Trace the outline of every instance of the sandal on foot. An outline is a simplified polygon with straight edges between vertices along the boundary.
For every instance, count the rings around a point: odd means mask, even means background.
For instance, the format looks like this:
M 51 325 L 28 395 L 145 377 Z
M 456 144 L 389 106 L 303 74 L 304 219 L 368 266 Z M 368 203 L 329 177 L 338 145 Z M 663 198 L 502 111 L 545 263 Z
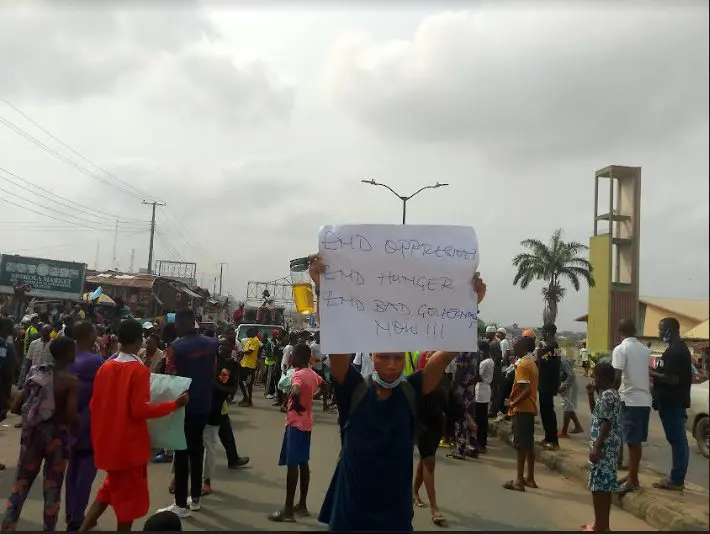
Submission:
M 440 513 L 433 514 L 432 517 L 432 521 L 434 525 L 439 526 L 443 526 L 446 524 L 446 520 L 444 516 L 439 512 Z
M 656 489 L 681 492 L 684 490 L 684 484 L 676 484 L 670 481 L 670 480 L 666 478 L 652 484 L 652 486 Z
M 532 481 L 527 481 L 527 480 L 523 482 L 523 484 L 526 488 L 537 489 L 538 489 L 538 486 L 534 480 Z
M 457 452 L 453 452 L 446 454 L 446 457 L 451 459 L 460 460 L 465 460 L 466 458 L 465 456 L 460 454 Z
M 521 485 L 516 482 L 516 481 L 511 480 L 504 483 L 503 487 L 508 490 L 521 492 L 525 492 L 526 491 L 525 484 Z
M 577 429 L 574 429 L 570 431 L 569 430 L 569 434 L 579 434 L 584 433 L 584 430 L 581 428 Z
M 581 530 L 583 532 L 593 532 L 595 531 L 594 526 L 593 524 L 589 524 L 585 525 L 582 525 Z
M 420 498 L 415 497 L 413 500 L 413 504 L 418 508 L 427 508 L 428 506 L 427 504 L 423 502 Z
M 210 485 L 206 485 L 206 484 L 202 486 L 201 492 L 201 496 L 208 496 L 212 494 L 214 492 L 213 491 Z
M 622 494 L 622 495 L 636 491 L 640 488 L 640 484 L 633 484 L 625 478 L 620 484 L 615 493 Z
M 272 513 L 268 515 L 268 520 L 275 522 L 286 522 L 293 523 L 295 522 L 295 518 L 291 516 L 286 515 L 284 511 L 280 510 Z
M 294 514 L 298 517 L 302 518 L 306 517 L 310 517 L 310 513 L 306 506 L 302 507 L 296 507 L 294 510 Z

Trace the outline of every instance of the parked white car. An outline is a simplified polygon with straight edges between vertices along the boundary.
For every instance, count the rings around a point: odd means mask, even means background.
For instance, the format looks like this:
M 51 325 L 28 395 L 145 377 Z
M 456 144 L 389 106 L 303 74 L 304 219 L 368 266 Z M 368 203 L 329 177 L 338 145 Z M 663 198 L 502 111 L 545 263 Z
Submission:
M 692 385 L 690 394 L 691 398 L 691 406 L 687 413 L 687 418 L 686 427 L 695 439 L 700 452 L 708 459 L 710 452 L 710 418 L 709 414 L 710 410 L 710 391 L 708 385 L 710 381 L 705 382 Z

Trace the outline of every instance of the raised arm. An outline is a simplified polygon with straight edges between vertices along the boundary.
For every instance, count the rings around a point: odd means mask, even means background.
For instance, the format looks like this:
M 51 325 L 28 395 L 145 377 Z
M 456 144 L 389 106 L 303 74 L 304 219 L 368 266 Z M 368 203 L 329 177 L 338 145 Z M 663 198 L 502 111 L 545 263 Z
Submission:
M 329 354 L 331 377 L 339 384 L 344 382 L 350 365 L 350 354 Z M 320 275 L 324 270 L 324 266 L 317 254 L 313 254 L 309 256 L 309 274 L 314 284 L 315 288 L 316 299 L 319 299 L 320 289 Z M 317 307 L 318 321 L 319 315 L 320 304 Z
M 427 362 L 422 372 L 422 394 L 426 395 L 435 389 L 439 383 L 444 373 L 446 368 L 455 356 L 455 353 L 450 353 L 439 351 L 429 357 Z M 477 295 L 477 303 L 479 303 L 484 299 L 486 292 L 486 285 L 480 277 L 480 273 L 476 272 L 471 280 L 471 283 Z

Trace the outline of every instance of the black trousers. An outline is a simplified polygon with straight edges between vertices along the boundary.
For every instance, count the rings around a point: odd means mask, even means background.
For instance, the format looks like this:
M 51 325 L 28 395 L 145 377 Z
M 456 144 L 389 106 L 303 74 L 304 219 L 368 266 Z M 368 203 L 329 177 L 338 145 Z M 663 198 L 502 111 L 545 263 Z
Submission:
M 203 469 L 204 447 L 203 436 L 208 416 L 207 414 L 186 414 L 184 427 L 187 446 L 187 450 L 175 451 L 174 455 L 175 485 L 175 505 L 186 509 L 188 493 L 195 500 L 199 500 L 201 496 Z
M 557 421 L 554 403 L 555 394 L 551 392 L 547 392 L 539 391 L 539 412 L 545 436 L 545 442 L 552 444 L 558 444 L 557 430 Z
M 239 387 L 243 395 L 243 400 L 252 401 L 252 396 L 255 377 L 255 369 L 240 367 L 239 376 Z
M 277 364 L 267 366 L 266 385 L 266 395 L 276 395 L 277 385 L 281 377 L 281 367 Z
M 477 439 L 481 447 L 487 447 L 488 430 L 489 422 L 488 413 L 489 407 L 489 403 L 482 403 L 476 402 L 475 409 L 474 418 L 477 428 Z
M 237 447 L 230 419 L 228 414 L 223 414 L 220 419 L 218 434 L 220 441 L 226 452 L 228 466 L 232 466 L 238 461 L 239 457 L 237 450 Z

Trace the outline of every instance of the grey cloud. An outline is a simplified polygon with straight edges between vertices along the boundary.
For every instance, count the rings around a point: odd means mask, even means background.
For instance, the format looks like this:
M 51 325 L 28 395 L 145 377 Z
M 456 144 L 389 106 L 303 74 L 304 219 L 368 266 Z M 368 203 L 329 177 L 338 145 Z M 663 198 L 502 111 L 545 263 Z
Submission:
M 145 84 L 146 79 L 159 78 L 152 86 L 153 93 L 142 93 L 153 103 L 160 101 L 180 111 L 189 110 L 194 114 L 232 125 L 243 123 L 252 126 L 264 120 L 288 118 L 293 104 L 293 89 L 289 84 L 276 83 L 263 63 L 256 61 L 236 67 L 228 56 L 229 46 L 218 33 L 197 2 L 186 1 L 162 10 L 146 9 L 133 5 L 124 10 L 116 10 L 112 4 L 103 4 L 101 8 L 82 3 L 53 6 L 46 2 L 14 3 L 0 8 L 0 66 L 3 94 L 11 98 L 36 101 L 43 100 L 76 101 L 87 97 L 118 93 L 129 94 Z M 213 53 L 201 45 L 208 41 L 223 47 L 222 54 Z
M 557 10 L 552 7 L 530 10 L 521 5 L 504 10 L 484 7 L 467 12 L 445 13 L 426 18 L 410 41 L 375 41 L 365 36 L 345 36 L 334 49 L 327 72 L 328 89 L 335 103 L 347 113 L 384 134 L 417 141 L 467 143 L 475 150 L 514 161 L 553 158 L 571 158 L 592 152 L 604 157 L 606 152 L 618 147 L 657 146 L 675 142 L 679 131 L 708 120 L 708 7 L 699 3 L 660 3 L 615 9 L 605 3 L 591 9 L 578 6 Z

